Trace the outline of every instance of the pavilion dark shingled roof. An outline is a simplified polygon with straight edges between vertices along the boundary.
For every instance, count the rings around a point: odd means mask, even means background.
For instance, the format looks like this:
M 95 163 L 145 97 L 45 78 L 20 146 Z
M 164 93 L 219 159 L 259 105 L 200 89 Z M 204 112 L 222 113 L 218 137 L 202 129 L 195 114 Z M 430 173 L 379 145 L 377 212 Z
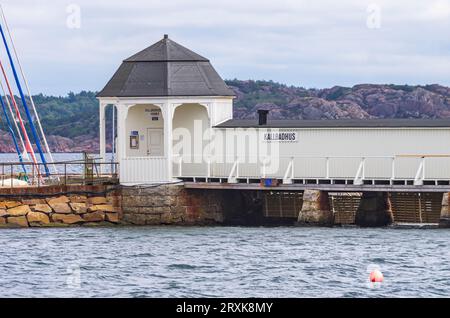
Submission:
M 96 96 L 101 97 L 147 97 L 186 96 L 234 96 L 234 92 L 228 87 L 207 59 L 171 40 L 165 35 L 163 39 L 149 47 L 125 60 L 102 91 Z

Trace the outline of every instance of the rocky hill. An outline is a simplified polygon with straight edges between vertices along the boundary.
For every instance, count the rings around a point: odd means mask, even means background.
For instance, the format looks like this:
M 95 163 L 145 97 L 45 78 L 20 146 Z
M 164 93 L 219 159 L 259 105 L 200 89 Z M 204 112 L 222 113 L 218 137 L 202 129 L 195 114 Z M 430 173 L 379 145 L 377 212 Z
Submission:
M 42 124 L 46 133 L 50 148 L 55 152 L 79 152 L 83 151 L 94 152 L 98 152 L 99 147 L 98 128 L 99 115 L 98 106 L 98 102 L 95 97 L 96 92 L 81 92 L 77 94 L 71 93 L 64 97 L 46 96 L 41 94 L 34 96 L 34 100 L 37 106 Z M 0 152 L 15 152 L 11 138 L 6 128 L 2 113 L 0 124 Z M 107 122 L 107 129 L 110 129 L 111 121 Z M 20 105 L 20 98 L 16 98 Z M 110 149 L 110 137 L 108 140 Z M 24 114 L 21 117 L 26 118 Z
M 401 85 L 383 85 L 363 84 L 352 87 L 335 87 L 323 89 L 307 89 L 300 87 L 289 86 L 269 81 L 251 81 L 231 80 L 226 83 L 233 89 L 236 94 L 234 113 L 236 118 L 255 118 L 257 109 L 271 109 L 270 117 L 276 119 L 288 118 L 293 119 L 388 118 L 450 118 L 450 88 L 438 85 L 415 86 Z M 57 97 L 38 95 L 34 97 L 42 122 L 47 134 L 51 148 L 56 152 L 78 152 L 83 151 L 94 152 L 98 151 L 98 103 L 93 92 L 82 92 L 78 94 L 71 93 L 65 97 Z M 14 148 L 4 125 L 4 119 L 0 124 L 0 152 L 14 152 Z M 107 122 L 107 131 L 112 123 Z
M 242 81 L 235 80 L 227 82 L 235 91 L 237 98 L 235 105 L 235 116 L 239 118 L 255 118 L 257 109 L 271 109 L 270 116 L 275 119 L 300 119 L 379 118 L 450 118 L 450 88 L 438 85 L 416 86 L 383 85 L 361 84 L 350 88 L 337 86 L 325 89 L 308 89 L 283 85 L 271 82 L 256 81 Z

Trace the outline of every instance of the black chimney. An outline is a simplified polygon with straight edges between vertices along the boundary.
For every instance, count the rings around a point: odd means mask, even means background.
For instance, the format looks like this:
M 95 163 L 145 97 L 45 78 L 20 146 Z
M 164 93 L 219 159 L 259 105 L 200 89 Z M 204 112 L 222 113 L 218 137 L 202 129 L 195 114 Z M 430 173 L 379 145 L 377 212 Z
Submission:
M 267 116 L 269 112 L 269 110 L 258 110 L 259 123 L 260 127 L 262 125 L 266 125 L 267 123 Z

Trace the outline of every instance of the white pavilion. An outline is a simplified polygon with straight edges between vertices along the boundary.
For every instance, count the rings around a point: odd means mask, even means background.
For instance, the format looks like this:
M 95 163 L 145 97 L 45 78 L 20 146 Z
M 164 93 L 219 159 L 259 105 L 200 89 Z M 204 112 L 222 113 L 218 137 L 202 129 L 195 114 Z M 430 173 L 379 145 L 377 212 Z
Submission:
M 174 129 L 184 129 L 194 134 L 195 122 L 201 123 L 203 131 L 232 118 L 234 93 L 227 86 L 207 59 L 178 44 L 165 35 L 163 39 L 140 52 L 124 60 L 119 68 L 105 87 L 98 95 L 100 106 L 100 157 L 106 158 L 105 108 L 112 104 L 117 113 L 116 159 L 120 167 L 120 183 L 125 184 L 147 184 L 173 181 L 173 157 Z

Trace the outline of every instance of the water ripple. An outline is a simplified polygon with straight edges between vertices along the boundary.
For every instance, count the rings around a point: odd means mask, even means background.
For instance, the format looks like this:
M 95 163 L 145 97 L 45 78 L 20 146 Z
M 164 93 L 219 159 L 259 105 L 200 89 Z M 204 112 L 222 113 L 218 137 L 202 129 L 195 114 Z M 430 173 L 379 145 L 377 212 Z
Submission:
M 156 227 L 124 228 L 86 228 L 11 230 L 0 231 L 0 287 L 0 297 L 285 297 L 447 297 L 450 293 L 450 255 L 448 230 L 412 230 L 341 228 L 326 229 L 281 227 L 277 228 L 205 227 Z M 379 289 L 369 288 L 367 269 L 369 265 L 378 265 L 384 273 L 385 281 Z

